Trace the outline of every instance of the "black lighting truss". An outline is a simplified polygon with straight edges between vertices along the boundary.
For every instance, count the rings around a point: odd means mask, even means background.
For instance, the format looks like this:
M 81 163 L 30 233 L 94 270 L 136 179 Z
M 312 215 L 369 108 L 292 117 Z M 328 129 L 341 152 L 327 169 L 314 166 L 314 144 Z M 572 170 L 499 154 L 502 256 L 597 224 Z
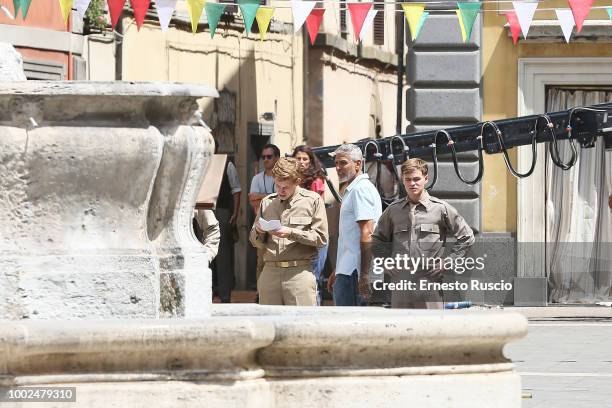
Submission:
M 606 149 L 612 149 L 612 102 L 592 106 L 578 107 L 563 111 L 538 115 L 534 115 L 502 120 L 482 122 L 476 124 L 446 129 L 398 135 L 377 139 L 366 139 L 353 143 L 361 148 L 367 161 L 393 161 L 396 165 L 401 163 L 408 157 L 437 161 L 437 155 L 476 151 L 482 155 L 483 151 L 489 154 L 504 153 L 507 160 L 507 149 L 519 146 L 531 145 L 535 148 L 535 144 L 550 142 L 554 144 L 553 155 L 557 152 L 556 141 L 567 140 L 575 140 L 584 148 L 593 147 L 597 137 L 604 137 Z M 334 152 L 339 145 L 312 148 L 324 167 L 334 167 Z M 573 163 L 561 163 L 558 154 L 556 164 L 569 169 Z M 517 177 L 528 176 L 531 172 L 519 174 L 514 171 L 510 164 L 509 169 Z M 467 181 L 470 185 L 480 180 Z

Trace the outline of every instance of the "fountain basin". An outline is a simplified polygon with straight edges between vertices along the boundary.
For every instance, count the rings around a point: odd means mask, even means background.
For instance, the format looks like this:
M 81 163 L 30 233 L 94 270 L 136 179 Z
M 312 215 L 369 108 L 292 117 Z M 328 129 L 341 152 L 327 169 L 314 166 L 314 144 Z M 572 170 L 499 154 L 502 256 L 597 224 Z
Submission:
M 200 406 L 204 403 L 209 407 L 344 407 L 405 406 L 465 408 L 470 407 L 520 407 L 520 379 L 512 364 L 503 354 L 503 346 L 526 335 L 527 323 L 524 317 L 514 313 L 459 311 L 405 311 L 364 308 L 297 308 L 249 305 L 224 305 L 213 308 L 213 316 L 206 319 L 151 320 L 62 322 L 61 328 L 51 322 L 37 321 L 3 322 L 0 326 L 0 388 L 27 385 L 76 386 L 79 406 L 127 406 L 137 399 L 137 406 Z

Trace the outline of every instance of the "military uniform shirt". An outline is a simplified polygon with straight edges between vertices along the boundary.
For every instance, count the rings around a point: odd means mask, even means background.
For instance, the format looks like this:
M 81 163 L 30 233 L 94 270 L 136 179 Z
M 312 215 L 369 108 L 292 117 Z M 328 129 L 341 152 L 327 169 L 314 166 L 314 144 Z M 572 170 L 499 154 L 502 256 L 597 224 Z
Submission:
M 457 241 L 451 250 L 450 257 L 462 257 L 475 241 L 473 231 L 455 208 L 446 202 L 430 195 L 424 191 L 418 204 L 411 203 L 407 198 L 395 201 L 384 211 L 379 220 L 373 236 L 373 243 L 375 247 L 375 254 L 380 252 L 381 248 L 385 248 L 387 253 L 390 249 L 393 254 L 407 254 L 411 257 L 437 258 L 442 256 L 444 252 L 444 245 L 449 234 L 456 237 Z M 411 215 L 411 204 L 414 211 Z
M 327 218 L 324 204 L 319 194 L 302 188 L 298 186 L 292 196 L 286 200 L 281 200 L 276 193 L 266 196 L 262 201 L 250 234 L 250 241 L 255 247 L 265 249 L 264 262 L 292 261 L 305 260 L 314 260 L 318 254 L 318 249 L 326 245 L 328 241 L 328 231 Z M 282 226 L 290 228 L 291 232 L 287 238 L 280 238 L 268 233 L 258 233 L 255 228 L 260 218 L 267 220 L 280 220 Z

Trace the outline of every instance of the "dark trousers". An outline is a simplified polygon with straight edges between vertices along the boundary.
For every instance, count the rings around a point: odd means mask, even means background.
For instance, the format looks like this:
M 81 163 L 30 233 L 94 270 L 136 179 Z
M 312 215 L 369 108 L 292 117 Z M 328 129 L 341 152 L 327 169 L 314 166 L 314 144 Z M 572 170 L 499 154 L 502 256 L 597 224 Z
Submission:
M 365 306 L 367 305 L 359 295 L 358 290 L 358 273 L 356 269 L 351 275 L 336 274 L 336 279 L 333 288 L 334 306 Z
M 222 303 L 229 303 L 231 300 L 231 292 L 234 287 L 234 244 L 232 227 L 230 221 L 232 210 L 219 208 L 215 210 L 215 215 L 219 222 L 220 232 L 220 241 L 218 254 L 211 266 L 213 277 L 213 296 L 218 295 Z

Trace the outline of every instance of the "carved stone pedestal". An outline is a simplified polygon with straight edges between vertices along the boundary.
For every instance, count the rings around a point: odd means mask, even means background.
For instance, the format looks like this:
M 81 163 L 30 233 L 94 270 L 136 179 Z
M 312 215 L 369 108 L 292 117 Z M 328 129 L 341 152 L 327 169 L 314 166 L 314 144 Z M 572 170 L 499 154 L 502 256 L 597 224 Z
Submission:
M 0 319 L 75 318 L 154 318 L 162 316 L 208 316 L 210 301 L 210 276 L 206 254 L 190 232 L 193 203 L 213 147 L 211 136 L 199 125 L 191 126 L 198 98 L 218 94 L 209 87 L 146 83 L 13 82 L 0 84 Z

